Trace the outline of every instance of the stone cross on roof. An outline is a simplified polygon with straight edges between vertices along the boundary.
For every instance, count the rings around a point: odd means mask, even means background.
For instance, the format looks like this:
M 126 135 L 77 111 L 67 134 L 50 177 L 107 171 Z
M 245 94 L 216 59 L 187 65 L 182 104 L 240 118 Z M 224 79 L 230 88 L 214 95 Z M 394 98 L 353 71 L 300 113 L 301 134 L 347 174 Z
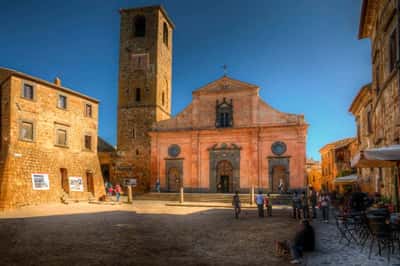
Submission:
M 222 67 L 224 70 L 224 76 L 227 76 L 227 66 L 225 63 Z

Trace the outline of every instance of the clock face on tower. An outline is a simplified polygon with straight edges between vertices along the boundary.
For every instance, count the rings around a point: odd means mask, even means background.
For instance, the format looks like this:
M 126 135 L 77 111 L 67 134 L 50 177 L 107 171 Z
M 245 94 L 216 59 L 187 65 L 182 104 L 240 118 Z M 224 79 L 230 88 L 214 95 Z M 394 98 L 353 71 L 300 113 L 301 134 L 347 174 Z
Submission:
M 173 144 L 168 147 L 168 155 L 171 157 L 176 157 L 180 154 L 181 150 L 179 145 L 175 144 Z
M 285 143 L 280 141 L 276 141 L 278 142 L 273 143 L 271 147 L 272 152 L 276 155 L 279 156 L 285 153 L 287 148 Z

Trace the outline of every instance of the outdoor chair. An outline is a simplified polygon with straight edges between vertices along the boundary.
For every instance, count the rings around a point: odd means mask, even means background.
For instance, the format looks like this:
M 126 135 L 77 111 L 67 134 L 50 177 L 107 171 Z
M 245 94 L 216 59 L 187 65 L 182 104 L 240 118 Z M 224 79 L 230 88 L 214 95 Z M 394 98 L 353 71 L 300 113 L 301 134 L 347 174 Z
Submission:
M 368 226 L 372 237 L 370 245 L 369 258 L 371 258 L 371 253 L 373 249 L 375 242 L 377 243 L 378 247 L 378 252 L 379 256 L 382 256 L 382 250 L 388 249 L 387 250 L 388 261 L 390 262 L 390 256 L 392 252 L 394 247 L 393 243 L 394 243 L 391 227 L 390 225 L 386 223 L 386 216 L 369 215 L 367 216 L 368 222 Z
M 353 240 L 356 244 L 358 242 L 357 241 L 354 235 L 354 232 L 356 227 L 354 223 L 348 216 L 341 214 L 337 213 L 335 216 L 335 221 L 337 229 L 340 234 L 341 238 L 339 240 L 339 244 L 343 239 L 347 240 L 347 244 L 350 244 Z

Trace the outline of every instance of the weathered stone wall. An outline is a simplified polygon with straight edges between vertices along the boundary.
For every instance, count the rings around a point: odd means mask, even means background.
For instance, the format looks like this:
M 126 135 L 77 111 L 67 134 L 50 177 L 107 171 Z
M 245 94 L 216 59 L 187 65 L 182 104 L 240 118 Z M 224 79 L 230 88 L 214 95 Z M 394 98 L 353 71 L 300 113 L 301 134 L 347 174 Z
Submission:
M 399 54 L 398 47 L 399 30 L 397 4 L 397 0 L 383 0 L 381 1 L 370 1 L 366 6 L 365 13 L 362 14 L 361 34 L 361 38 L 370 37 L 372 46 L 371 54 L 372 64 L 371 68 L 372 80 L 370 93 L 365 101 L 354 114 L 356 119 L 359 123 L 360 149 L 364 149 L 387 146 L 400 143 L 400 108 L 399 85 L 399 75 L 398 66 L 395 66 L 393 70 L 390 69 L 390 38 L 394 32 L 396 37 L 395 44 L 397 51 L 396 59 L 398 62 Z M 369 192 L 379 192 L 387 196 L 393 195 L 394 191 L 394 169 L 386 168 L 366 168 L 357 170 L 361 177 L 360 181 L 362 189 Z M 369 110 L 372 115 L 372 123 L 369 132 L 367 114 Z
M 87 199 L 90 195 L 88 191 L 87 173 L 93 173 L 93 196 L 97 198 L 104 195 L 104 185 L 97 154 L 98 106 L 97 102 L 32 81 L 27 81 L 35 86 L 34 100 L 25 99 L 20 96 L 24 80 L 23 78 L 11 76 L 9 103 L 5 105 L 9 111 L 9 125 L 7 129 L 10 137 L 3 140 L 2 145 L 7 151 L 8 156 L 2 158 L 4 162 L 4 169 L 1 186 L 7 190 L 0 195 L 0 207 L 5 208 L 40 203 L 59 201 L 64 192 L 62 187 L 61 168 L 67 169 L 67 175 L 82 177 L 85 192 L 70 192 L 69 197 L 74 198 Z M 33 190 L 31 173 L 45 173 L 49 175 L 50 190 Z M 33 141 L 20 140 L 20 121 L 31 121 L 34 125 L 34 137 Z M 56 145 L 56 130 L 59 128 L 67 130 L 67 143 L 66 147 Z M 67 109 L 61 109 L 57 107 L 57 99 L 60 92 L 67 97 Z M 84 135 L 92 135 L 92 150 L 85 150 L 84 145 Z M 85 117 L 84 112 L 86 103 L 92 104 L 92 117 Z M 5 111 L 2 115 L 2 124 L 5 119 Z M 4 94 L 1 101 L 7 101 Z
M 121 183 L 123 178 L 138 178 L 139 185 L 138 189 L 145 190 L 149 188 L 150 168 L 150 138 L 147 133 L 151 128 L 153 122 L 169 118 L 171 107 L 171 93 L 172 37 L 173 27 L 160 7 L 147 7 L 145 8 L 127 9 L 121 10 L 120 39 L 118 121 L 117 140 L 118 158 L 116 162 L 116 177 Z M 145 16 L 146 26 L 145 37 L 134 37 L 134 21 L 137 16 Z M 163 31 L 164 23 L 168 26 L 168 44 L 163 43 Z M 146 62 L 139 66 L 133 57 L 142 54 L 141 60 Z M 136 88 L 140 88 L 140 101 L 136 96 Z

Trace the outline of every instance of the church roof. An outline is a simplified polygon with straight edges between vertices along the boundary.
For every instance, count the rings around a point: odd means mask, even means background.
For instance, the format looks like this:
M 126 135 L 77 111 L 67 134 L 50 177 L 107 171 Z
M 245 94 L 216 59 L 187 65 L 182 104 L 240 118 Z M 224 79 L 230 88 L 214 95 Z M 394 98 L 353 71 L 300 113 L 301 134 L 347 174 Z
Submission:
M 202 94 L 206 93 L 225 92 L 230 92 L 242 90 L 253 90 L 258 91 L 259 87 L 256 85 L 245 82 L 238 80 L 232 78 L 227 76 L 224 76 L 220 78 L 209 83 L 202 87 L 195 90 L 194 90 L 192 94 Z

